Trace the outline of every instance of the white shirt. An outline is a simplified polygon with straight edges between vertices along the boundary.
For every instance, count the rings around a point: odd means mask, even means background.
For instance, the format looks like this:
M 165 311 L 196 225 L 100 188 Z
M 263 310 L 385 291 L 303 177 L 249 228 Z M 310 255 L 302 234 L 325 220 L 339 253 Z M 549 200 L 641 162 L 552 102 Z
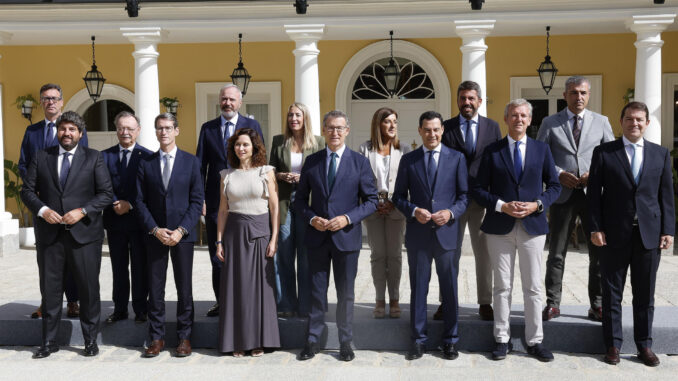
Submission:
M 478 130 L 478 114 L 476 114 L 472 119 L 468 120 L 461 115 L 459 115 L 460 124 L 460 128 L 463 139 L 464 137 L 464 142 L 466 142 L 466 124 L 467 122 L 471 122 L 471 131 L 473 138 L 473 142 L 477 142 Z
M 569 108 L 565 108 L 568 116 L 568 125 L 571 131 L 573 130 L 574 126 L 574 120 L 573 120 L 575 115 L 578 117 L 578 124 L 581 128 L 583 125 L 583 121 L 586 113 L 586 109 L 584 109 L 581 113 L 577 114 L 575 114 L 569 110 Z
M 422 146 L 424 153 L 424 164 L 426 169 L 428 170 L 428 153 L 429 151 L 433 151 L 437 152 L 437 154 L 433 154 L 434 159 L 437 165 L 439 162 L 442 144 L 437 144 L 439 145 L 432 150 L 430 150 L 423 145 Z
M 376 172 L 377 188 L 378 192 L 388 192 L 389 188 L 388 184 L 389 182 L 390 167 L 390 163 L 391 155 L 384 156 L 376 153 L 376 158 L 375 162 L 376 166 L 375 171 Z
M 526 149 L 527 135 L 525 134 L 520 140 L 521 144 L 519 145 L 519 149 L 521 154 L 522 160 L 522 169 L 524 170 L 526 159 L 525 161 L 526 155 L 525 157 Z M 515 144 L 516 140 L 515 140 L 508 135 L 507 136 L 510 153 L 511 158 L 513 163 L 513 161 L 515 148 Z M 499 198 L 495 206 L 495 211 L 500 213 L 502 212 L 501 208 L 505 202 Z
M 167 152 L 170 156 L 168 160 L 167 160 L 169 167 L 170 173 L 170 177 L 171 175 L 177 152 L 178 149 L 176 145 L 175 145 L 173 149 L 169 152 Z M 167 153 L 161 150 L 158 151 L 160 155 L 160 163 L 161 175 L 163 171 L 165 164 L 164 155 Z
M 120 162 L 123 158 L 123 150 L 128 150 L 130 154 L 128 155 L 127 156 L 127 160 L 125 164 L 126 165 L 128 165 L 129 161 L 131 158 L 131 154 L 134 149 L 136 145 L 136 143 L 134 143 L 128 148 L 126 148 L 122 147 L 119 143 L 119 151 L 120 149 L 119 156 L 119 160 Z
M 626 154 L 629 161 L 629 165 L 632 166 L 632 161 L 634 153 L 634 147 L 631 145 L 635 143 L 633 143 L 624 136 L 622 134 L 622 138 L 625 149 Z M 638 146 L 637 150 L 637 154 L 639 154 L 638 158 L 641 172 L 643 167 L 644 143 L 644 139 L 642 138 L 635 144 Z
M 227 120 L 223 115 L 223 114 L 220 116 L 221 120 L 221 135 L 223 139 L 224 135 L 227 121 L 228 122 L 232 123 L 229 127 L 229 135 L 227 136 L 233 136 L 238 119 L 238 113 L 236 112 L 233 118 Z
M 303 153 L 301 152 L 298 153 L 292 152 L 290 154 L 291 161 L 290 166 L 290 172 L 299 174 L 301 170 L 303 161 Z
M 57 159 L 57 178 L 59 178 L 63 160 L 63 153 L 69 152 L 70 154 L 67 159 L 72 167 L 72 161 L 75 153 L 78 147 L 77 145 L 69 151 L 65 150 L 60 144 L 59 146 L 59 155 Z M 50 209 L 48 206 L 44 206 L 39 209 L 38 213 L 38 217 L 43 217 L 44 212 L 48 209 Z
M 327 156 L 326 159 L 326 163 L 325 168 L 327 174 L 329 171 L 329 166 L 331 159 L 331 154 L 335 152 L 338 156 L 335 160 L 336 167 L 335 170 L 335 174 L 339 172 L 338 171 L 340 165 L 341 159 L 345 150 L 346 146 L 344 143 L 337 151 L 333 151 L 328 147 L 326 147 Z

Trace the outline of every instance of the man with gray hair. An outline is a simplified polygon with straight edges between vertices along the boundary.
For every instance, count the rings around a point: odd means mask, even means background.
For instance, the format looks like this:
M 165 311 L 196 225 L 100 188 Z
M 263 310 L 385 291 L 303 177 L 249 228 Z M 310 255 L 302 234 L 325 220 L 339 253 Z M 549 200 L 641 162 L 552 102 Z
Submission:
M 495 360 L 503 360 L 511 349 L 510 315 L 512 286 L 516 254 L 519 260 L 525 312 L 525 338 L 528 353 L 541 361 L 552 361 L 554 357 L 551 352 L 542 345 L 543 335 L 540 312 L 542 304 L 541 298 L 542 256 L 548 227 L 544 211 L 557 199 L 561 188 L 549 148 L 546 144 L 527 137 L 526 132 L 531 123 L 532 107 L 526 99 L 515 99 L 506 106 L 504 119 L 508 127 L 508 133 L 505 138 L 487 147 L 481 162 L 476 181 L 472 188 L 472 197 L 487 210 L 481 228 L 486 235 L 494 276 L 493 298 L 494 304 L 494 333 L 496 344 L 491 356 Z
M 594 148 L 603 143 L 615 139 L 607 117 L 586 109 L 590 95 L 590 80 L 581 76 L 572 76 L 566 82 L 566 88 L 563 95 L 568 105 L 565 109 L 544 119 L 539 130 L 537 139 L 549 145 L 554 159 L 559 180 L 563 187 L 560 197 L 555 201 L 549 212 L 550 238 L 545 280 L 547 303 L 542 315 L 544 321 L 550 320 L 559 316 L 562 291 L 562 281 L 568 244 L 574 227 L 576 218 L 579 217 L 585 232 L 589 231 L 589 215 L 585 191 L 588 181 L 589 169 Z M 602 302 L 599 263 L 600 250 L 587 239 L 589 258 L 588 292 L 590 301 L 589 318 L 596 321 L 602 321 Z

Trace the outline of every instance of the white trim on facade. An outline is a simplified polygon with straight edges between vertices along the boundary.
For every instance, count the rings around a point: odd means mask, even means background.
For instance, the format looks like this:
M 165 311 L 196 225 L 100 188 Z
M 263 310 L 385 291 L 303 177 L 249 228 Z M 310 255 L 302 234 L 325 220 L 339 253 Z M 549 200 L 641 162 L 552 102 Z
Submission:
M 105 100 L 116 100 L 124 103 L 132 109 L 134 110 L 135 106 L 135 96 L 133 92 L 121 86 L 112 84 L 104 84 L 101 95 L 98 101 Z M 64 111 L 74 111 L 81 115 L 93 104 L 86 88 L 83 87 L 70 98 L 64 107 Z

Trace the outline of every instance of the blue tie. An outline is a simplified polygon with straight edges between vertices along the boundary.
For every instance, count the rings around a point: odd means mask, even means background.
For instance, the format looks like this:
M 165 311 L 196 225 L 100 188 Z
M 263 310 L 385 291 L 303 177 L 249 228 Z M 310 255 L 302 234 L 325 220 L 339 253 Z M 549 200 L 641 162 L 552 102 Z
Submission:
M 517 181 L 520 181 L 522 174 L 522 157 L 521 153 L 519 149 L 520 141 L 516 141 L 515 143 L 514 156 L 513 160 L 514 162 L 514 172 L 516 176 Z
M 471 154 L 475 151 L 475 147 L 471 125 L 472 122 L 470 120 L 466 120 L 465 139 L 465 149 L 467 153 Z
M 47 131 L 46 131 L 44 147 L 47 148 L 56 145 L 55 138 L 55 134 L 53 133 L 55 125 L 52 121 L 47 124 Z
M 639 177 L 640 171 L 640 159 L 638 158 L 637 157 L 640 146 L 632 143 L 630 144 L 633 150 L 631 165 L 632 173 L 635 183 L 638 184 Z
M 228 145 L 228 140 L 230 137 L 231 136 L 229 132 L 230 128 L 230 126 L 233 124 L 229 121 L 228 120 L 225 124 L 224 135 L 224 144 L 227 149 Z
M 435 181 L 437 169 L 437 164 L 433 155 L 438 152 L 429 149 L 428 153 L 429 155 L 427 169 L 427 175 L 431 189 L 433 189 Z
M 68 176 L 70 168 L 70 162 L 67 158 L 72 154 L 68 152 L 64 152 L 63 155 L 62 164 L 61 166 L 59 179 L 62 190 L 66 187 L 65 186 Z
M 119 171 L 120 175 L 124 178 L 126 174 L 126 171 L 128 163 L 127 156 L 130 152 L 129 150 L 125 149 L 124 149 L 120 152 L 122 152 L 122 157 L 120 161 L 119 162 Z
M 333 151 L 330 156 L 331 156 L 331 158 L 328 171 L 328 185 L 330 190 L 332 190 L 335 181 L 336 175 L 336 158 L 339 156 L 335 153 Z

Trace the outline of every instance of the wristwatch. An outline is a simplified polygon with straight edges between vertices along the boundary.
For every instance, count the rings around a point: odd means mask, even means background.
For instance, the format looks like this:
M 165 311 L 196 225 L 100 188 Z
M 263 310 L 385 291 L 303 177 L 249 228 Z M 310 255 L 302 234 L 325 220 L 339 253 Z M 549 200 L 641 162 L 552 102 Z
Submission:
M 544 210 L 543 204 L 541 200 L 537 199 L 535 202 L 537 203 L 537 211 L 538 213 L 542 213 Z
M 83 207 L 84 208 L 80 208 L 81 213 L 85 216 L 87 215 L 87 212 L 85 208 Z

